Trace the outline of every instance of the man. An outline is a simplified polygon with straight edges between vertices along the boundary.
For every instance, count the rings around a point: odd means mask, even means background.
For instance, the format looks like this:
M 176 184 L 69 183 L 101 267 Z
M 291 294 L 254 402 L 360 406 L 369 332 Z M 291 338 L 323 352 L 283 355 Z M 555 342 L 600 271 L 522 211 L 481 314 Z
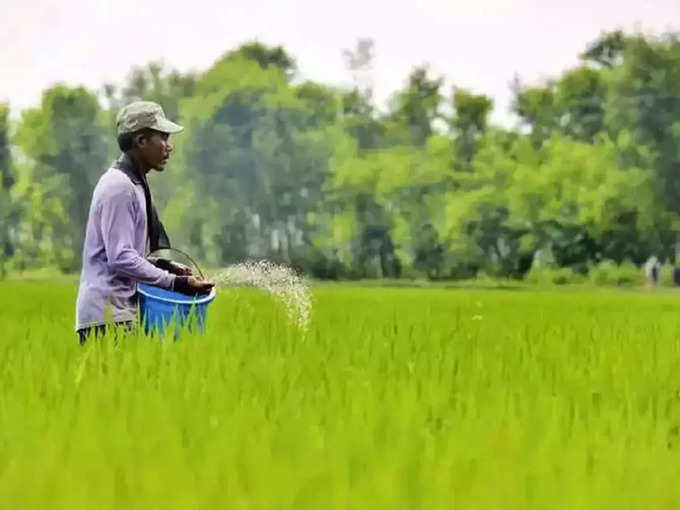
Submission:
M 137 283 L 141 282 L 192 295 L 209 292 L 214 283 L 194 277 L 188 267 L 166 260 L 152 260 L 144 257 L 160 248 L 169 248 L 167 236 L 153 206 L 147 180 L 147 173 L 152 169 L 162 172 L 173 150 L 168 136 L 183 131 L 182 127 L 166 119 L 162 108 L 154 102 L 138 101 L 123 107 L 117 117 L 118 144 L 123 154 L 100 179 L 94 190 L 88 218 L 83 254 L 83 264 L 76 307 L 76 330 L 82 345 L 91 334 L 103 334 L 107 323 L 114 322 L 117 328 L 132 329 L 137 321 Z

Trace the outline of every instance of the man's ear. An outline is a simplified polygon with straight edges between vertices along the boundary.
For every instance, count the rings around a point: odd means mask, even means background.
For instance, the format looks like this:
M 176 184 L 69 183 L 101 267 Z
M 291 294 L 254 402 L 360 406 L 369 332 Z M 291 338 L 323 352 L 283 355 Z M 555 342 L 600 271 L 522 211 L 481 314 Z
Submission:
M 143 146 L 145 144 L 146 140 L 146 134 L 144 133 L 139 133 L 134 136 L 134 144 L 139 146 Z

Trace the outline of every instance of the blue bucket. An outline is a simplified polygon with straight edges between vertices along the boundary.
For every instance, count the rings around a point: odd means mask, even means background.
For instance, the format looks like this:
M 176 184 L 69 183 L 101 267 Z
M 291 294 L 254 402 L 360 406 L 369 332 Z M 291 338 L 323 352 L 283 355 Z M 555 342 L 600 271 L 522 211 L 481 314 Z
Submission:
M 204 333 L 208 306 L 216 298 L 216 292 L 214 288 L 207 294 L 196 296 L 190 296 L 158 287 L 140 283 L 138 284 L 140 315 L 146 334 L 157 333 L 163 336 L 167 327 L 173 324 L 175 329 L 175 338 L 177 338 L 179 331 L 185 328 L 191 332 L 196 326 L 200 332 Z

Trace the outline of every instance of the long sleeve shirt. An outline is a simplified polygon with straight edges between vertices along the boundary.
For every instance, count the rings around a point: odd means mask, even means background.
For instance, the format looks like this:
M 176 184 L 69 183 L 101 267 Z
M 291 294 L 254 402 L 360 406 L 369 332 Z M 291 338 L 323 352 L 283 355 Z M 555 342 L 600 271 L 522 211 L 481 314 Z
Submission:
M 149 246 L 145 197 L 141 183 L 134 182 L 118 168 L 110 168 L 100 179 L 95 188 L 90 208 L 83 251 L 83 264 L 76 306 L 76 330 L 107 323 L 134 321 L 137 317 L 137 283 L 140 282 L 171 289 L 176 276 L 155 266 L 145 259 Z

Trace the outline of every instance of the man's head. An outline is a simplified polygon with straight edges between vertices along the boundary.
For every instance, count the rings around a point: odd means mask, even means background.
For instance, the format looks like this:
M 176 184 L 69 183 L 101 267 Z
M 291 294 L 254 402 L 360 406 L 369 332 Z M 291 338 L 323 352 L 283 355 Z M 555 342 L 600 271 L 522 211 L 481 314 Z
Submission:
M 145 101 L 139 101 L 127 105 L 120 110 L 117 117 L 117 125 L 118 143 L 121 151 L 133 154 L 138 161 L 148 169 L 153 168 L 161 172 L 174 148 L 169 141 L 169 135 L 181 132 L 182 127 L 166 119 L 162 108 L 156 103 Z

